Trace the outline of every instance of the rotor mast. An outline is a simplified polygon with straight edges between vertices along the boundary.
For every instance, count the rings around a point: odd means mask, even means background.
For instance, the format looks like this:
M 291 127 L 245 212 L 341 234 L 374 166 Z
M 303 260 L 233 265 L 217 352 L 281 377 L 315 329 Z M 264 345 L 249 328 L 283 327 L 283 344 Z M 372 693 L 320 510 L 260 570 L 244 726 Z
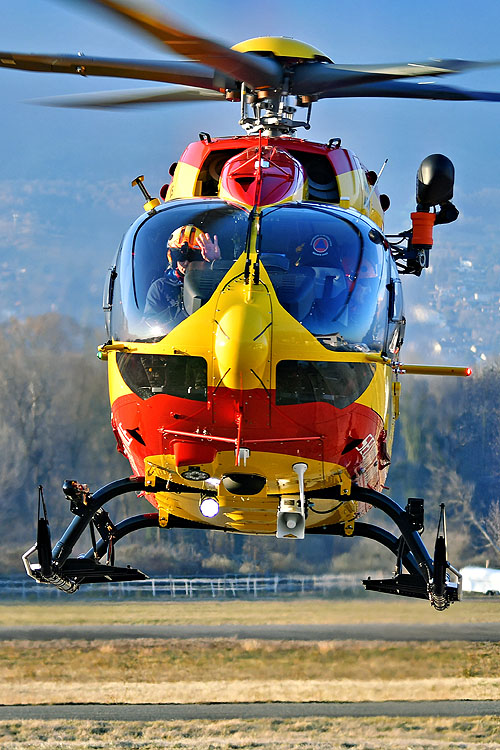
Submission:
M 249 136 L 261 134 L 267 137 L 279 137 L 285 135 L 292 136 L 300 126 L 309 131 L 312 102 L 299 103 L 299 98 L 290 94 L 284 89 L 263 89 L 256 92 L 248 92 L 244 83 L 241 87 L 241 116 L 239 123 Z M 298 106 L 307 106 L 307 116 L 305 121 L 293 120 Z

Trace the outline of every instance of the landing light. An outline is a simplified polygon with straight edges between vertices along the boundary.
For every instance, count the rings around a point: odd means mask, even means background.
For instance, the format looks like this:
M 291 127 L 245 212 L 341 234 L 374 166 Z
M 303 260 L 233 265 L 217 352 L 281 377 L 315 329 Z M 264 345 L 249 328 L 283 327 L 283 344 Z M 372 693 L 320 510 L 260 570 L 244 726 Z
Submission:
M 211 497 L 205 497 L 200 501 L 199 508 L 202 515 L 207 518 L 213 518 L 218 514 L 219 510 L 219 503 L 215 498 Z

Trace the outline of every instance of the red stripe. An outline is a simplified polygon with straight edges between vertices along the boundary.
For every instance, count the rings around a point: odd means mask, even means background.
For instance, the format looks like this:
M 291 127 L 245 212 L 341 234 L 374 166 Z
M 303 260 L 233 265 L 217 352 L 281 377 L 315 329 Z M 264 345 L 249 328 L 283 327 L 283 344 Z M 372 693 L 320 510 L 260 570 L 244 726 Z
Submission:
M 197 440 L 201 443 L 214 445 L 218 451 L 230 450 L 237 445 L 240 434 L 240 446 L 268 453 L 302 457 L 344 465 L 352 475 L 361 464 L 363 458 L 355 446 L 370 435 L 374 438 L 377 454 L 382 462 L 381 446 L 382 418 L 367 406 L 355 403 L 341 410 L 327 403 L 312 403 L 276 407 L 275 395 L 271 393 L 271 403 L 263 388 L 244 392 L 240 431 L 237 426 L 241 393 L 220 387 L 215 395 L 212 389 L 207 404 L 159 394 L 145 401 L 133 395 L 122 396 L 113 402 L 112 409 L 114 425 L 120 425 L 130 440 L 123 448 L 135 471 L 148 455 L 174 454 L 174 441 L 181 439 Z M 129 434 L 126 430 L 137 430 L 145 445 Z M 351 450 L 344 452 L 351 445 Z

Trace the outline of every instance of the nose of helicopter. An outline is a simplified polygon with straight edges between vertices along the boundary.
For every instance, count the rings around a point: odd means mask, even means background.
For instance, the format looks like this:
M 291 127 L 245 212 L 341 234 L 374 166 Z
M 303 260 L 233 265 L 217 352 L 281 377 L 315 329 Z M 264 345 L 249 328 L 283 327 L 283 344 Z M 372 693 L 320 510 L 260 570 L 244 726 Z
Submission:
M 271 300 L 267 288 L 262 284 L 247 280 L 240 276 L 229 283 L 222 291 L 218 299 L 215 322 L 214 356 L 219 370 L 219 382 L 230 389 L 245 389 L 259 387 L 259 383 L 267 388 L 270 388 L 270 374 L 272 315 Z

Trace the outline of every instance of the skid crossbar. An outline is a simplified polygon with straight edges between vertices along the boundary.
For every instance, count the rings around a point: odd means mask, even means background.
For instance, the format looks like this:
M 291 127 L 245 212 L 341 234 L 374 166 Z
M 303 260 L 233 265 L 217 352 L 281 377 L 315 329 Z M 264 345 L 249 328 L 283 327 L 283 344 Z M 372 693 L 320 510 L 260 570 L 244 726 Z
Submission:
M 375 525 L 356 521 L 352 535 L 367 538 L 377 542 L 384 546 L 389 550 L 397 557 L 400 549 L 401 540 L 388 531 Z M 345 536 L 344 524 L 335 524 L 333 525 L 310 528 L 306 529 L 306 535 L 328 535 Z M 403 553 L 402 559 L 402 563 L 410 573 L 421 576 L 421 572 L 417 563 L 412 553 L 407 550 Z
M 157 492 L 200 494 L 200 489 L 157 478 L 154 487 L 145 484 L 145 477 L 126 477 L 110 483 L 91 494 L 86 486 L 70 481 L 63 484 L 63 490 L 70 501 L 74 518 L 52 549 L 47 515 L 44 502 L 42 518 L 39 509 L 38 536 L 36 544 L 23 555 L 26 572 L 40 582 L 51 584 L 71 594 L 83 583 L 140 579 L 148 576 L 130 567 L 122 568 L 114 566 L 114 545 L 124 537 L 140 529 L 159 528 L 159 513 L 142 514 L 125 519 L 114 525 L 103 507 L 110 500 L 130 492 L 153 494 Z M 394 578 L 375 581 L 369 579 L 363 582 L 367 589 L 430 599 L 439 609 L 460 598 L 460 584 L 451 584 L 446 576 L 435 573 L 434 561 L 428 552 L 419 533 L 423 525 L 423 501 L 419 501 L 422 505 L 421 521 L 408 502 L 406 510 L 389 497 L 377 491 L 353 485 L 349 499 L 370 505 L 382 511 L 394 522 L 400 533 L 399 537 L 376 525 L 355 521 L 349 535 L 372 539 L 388 549 L 398 559 Z M 165 528 L 176 528 L 238 532 L 232 529 L 224 529 L 211 523 L 184 519 L 170 514 Z M 346 536 L 345 523 L 306 527 L 306 536 L 322 534 Z M 85 554 L 77 558 L 70 557 L 74 546 L 89 526 L 93 545 Z M 322 498 L 339 499 L 334 488 L 319 490 Z M 441 567 L 460 577 L 444 558 L 441 562 Z M 39 565 L 31 565 L 28 558 L 38 550 Z M 107 553 L 107 564 L 101 564 L 99 560 Z M 313 492 L 308 492 L 305 499 L 314 499 Z M 440 577 L 439 588 L 433 575 Z M 102 538 L 96 540 L 96 529 Z M 203 494 L 216 495 L 210 491 Z M 403 567 L 409 572 L 403 574 Z

